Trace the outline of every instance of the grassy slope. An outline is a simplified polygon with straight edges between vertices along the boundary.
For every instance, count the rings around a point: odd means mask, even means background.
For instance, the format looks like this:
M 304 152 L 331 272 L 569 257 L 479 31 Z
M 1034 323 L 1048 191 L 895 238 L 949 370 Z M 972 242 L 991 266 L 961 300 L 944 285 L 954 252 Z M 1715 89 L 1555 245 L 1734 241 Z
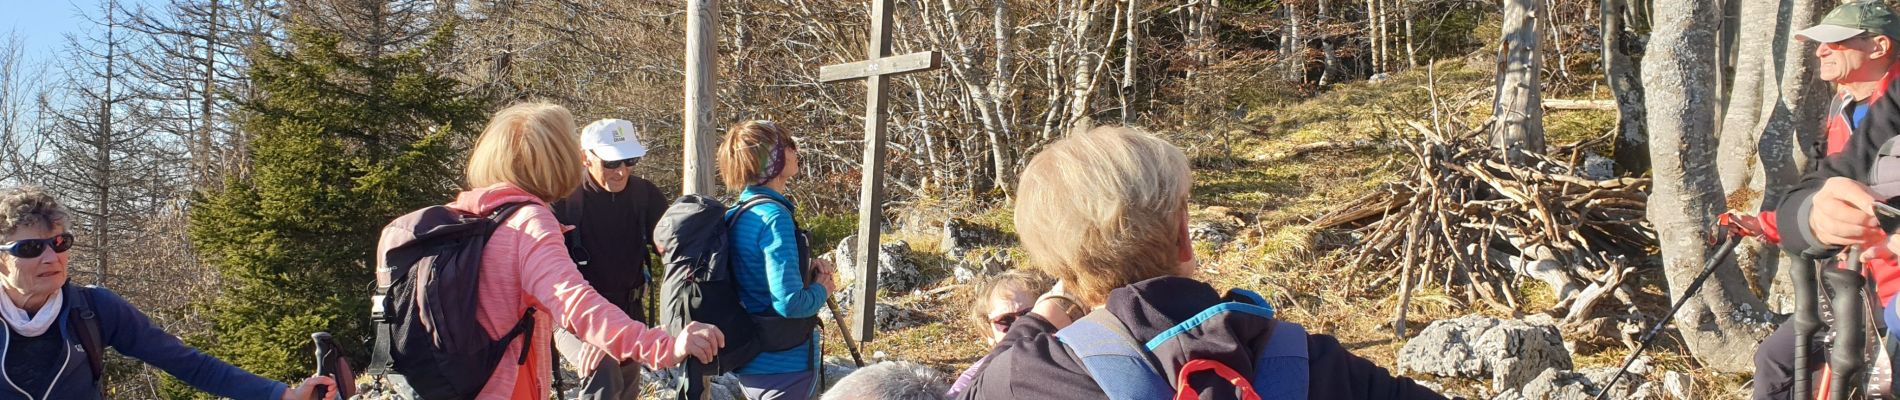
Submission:
M 1226 207 L 1242 218 L 1233 241 L 1225 244 L 1197 243 L 1202 266 L 1201 277 L 1220 287 L 1248 288 L 1265 294 L 1280 310 L 1283 318 L 1304 324 L 1310 331 L 1335 335 L 1355 353 L 1390 367 L 1403 340 L 1395 340 L 1390 324 L 1396 302 L 1395 285 L 1370 286 L 1377 277 L 1392 273 L 1382 264 L 1344 270 L 1346 260 L 1323 244 L 1329 235 L 1308 227 L 1307 221 L 1400 175 L 1412 160 L 1399 149 L 1375 146 L 1351 150 L 1318 152 L 1296 157 L 1285 156 L 1294 146 L 1321 141 L 1389 141 L 1397 135 L 1410 135 L 1404 120 L 1428 120 L 1431 114 L 1426 71 L 1399 74 L 1386 81 L 1345 84 L 1306 101 L 1258 105 L 1245 119 L 1245 128 L 1211 139 L 1227 144 L 1218 150 L 1189 147 L 1195 159 L 1194 218 L 1199 221 L 1228 219 L 1205 211 L 1211 206 Z M 987 351 L 978 339 L 976 326 L 968 321 L 969 288 L 953 287 L 935 296 L 914 293 L 884 300 L 925 311 L 929 324 L 882 333 L 879 341 L 865 345 L 865 355 L 883 351 L 897 358 L 922 362 L 953 375 Z M 1436 91 L 1447 103 L 1439 113 L 1466 120 L 1445 122 L 1475 126 L 1489 115 L 1489 95 L 1479 91 L 1492 83 L 1489 72 L 1474 70 L 1454 61 L 1437 65 Z M 1407 321 L 1411 335 L 1432 321 L 1473 313 L 1510 317 L 1508 312 L 1465 303 L 1463 294 L 1450 295 L 1433 288 L 1423 288 L 1414 295 Z M 1545 118 L 1550 144 L 1565 144 L 1600 135 L 1614 126 L 1614 112 L 1555 112 Z M 1721 398 L 1742 396 L 1746 387 L 1741 377 L 1695 373 L 1701 391 Z M 1607 346 L 1587 346 L 1574 355 L 1578 368 L 1614 366 L 1628 351 L 1614 344 Z M 1680 345 L 1666 339 L 1650 350 L 1656 364 L 1671 370 L 1694 371 Z M 1551 306 L 1549 291 L 1533 280 L 1519 285 L 1526 304 L 1522 312 L 1538 312 Z M 923 252 L 936 251 L 934 233 L 897 233 L 893 239 L 908 239 L 913 249 Z M 1448 392 L 1479 396 L 1487 382 L 1439 380 Z M 1650 273 L 1637 278 L 1649 300 L 1661 303 L 1660 274 Z M 980 223 L 1008 231 L 1007 210 L 993 210 L 976 218 Z M 925 261 L 933 276 L 947 277 L 947 262 L 933 257 Z M 827 331 L 833 356 L 845 356 L 833 331 Z M 1177 135 L 1177 143 L 1209 142 L 1205 136 Z M 925 285 L 924 290 L 955 285 L 947 278 Z M 1643 304 L 1642 309 L 1660 315 L 1659 304 Z

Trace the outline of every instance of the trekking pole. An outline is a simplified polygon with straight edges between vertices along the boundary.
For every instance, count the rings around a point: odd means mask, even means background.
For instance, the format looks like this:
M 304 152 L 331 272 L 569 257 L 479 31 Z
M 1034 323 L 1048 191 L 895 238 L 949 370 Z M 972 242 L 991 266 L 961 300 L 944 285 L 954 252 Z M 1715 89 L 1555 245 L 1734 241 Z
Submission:
M 1721 243 L 1711 257 L 1705 263 L 1702 270 L 1684 291 L 1681 298 L 1677 299 L 1669 310 L 1658 323 L 1652 326 L 1641 339 L 1638 348 L 1627 357 L 1609 383 L 1601 388 L 1597 399 L 1605 399 L 1623 375 L 1627 374 L 1630 366 L 1653 342 L 1660 331 L 1670 323 L 1675 315 L 1696 293 L 1720 263 L 1731 255 L 1734 249 L 1748 232 L 1733 224 L 1730 214 L 1723 214 L 1719 220 L 1719 231 L 1714 234 L 1721 236 Z
M 1813 342 L 1822 325 L 1818 310 L 1818 300 L 1817 265 L 1821 260 L 1814 255 L 1803 253 L 1801 259 L 1809 261 L 1802 265 L 1798 265 L 1790 271 L 1795 292 L 1795 313 L 1791 316 L 1790 323 L 1794 324 L 1794 362 L 1792 392 L 1793 397 L 1799 399 L 1811 399 L 1813 391 L 1812 384 L 1812 373 L 1809 360 Z
M 346 399 L 353 397 L 355 388 L 353 380 L 354 375 L 330 334 L 326 332 L 316 332 L 311 335 L 314 343 L 317 369 L 317 375 L 328 376 L 333 380 L 336 390 L 335 398 Z M 316 389 L 315 398 L 328 400 L 326 389 L 320 386 Z
M 852 338 L 843 320 L 839 307 L 834 299 L 828 296 L 826 300 L 833 317 L 834 323 L 838 328 L 849 352 L 856 366 L 860 368 L 864 367 L 864 362 L 862 358 L 855 342 Z
M 1865 298 L 1861 292 L 1865 285 L 1860 258 L 1862 249 L 1857 246 L 1849 249 L 1846 261 L 1848 268 L 1827 268 L 1822 271 L 1823 282 L 1832 294 L 1829 304 L 1834 316 L 1834 330 L 1836 337 L 1831 348 L 1828 361 L 1831 373 L 1828 387 L 1829 399 L 1846 399 L 1853 390 L 1862 386 L 1857 383 L 1865 366 L 1866 329 Z

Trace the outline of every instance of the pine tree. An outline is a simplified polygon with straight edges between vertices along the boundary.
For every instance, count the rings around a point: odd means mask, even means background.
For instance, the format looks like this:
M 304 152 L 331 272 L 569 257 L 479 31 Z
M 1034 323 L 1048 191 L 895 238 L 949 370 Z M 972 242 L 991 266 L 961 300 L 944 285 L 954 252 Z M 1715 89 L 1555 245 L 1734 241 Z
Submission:
M 457 187 L 462 152 L 482 118 L 481 100 L 457 92 L 457 83 L 428 70 L 425 54 L 451 40 L 452 24 L 444 24 L 421 46 L 398 52 L 361 48 L 344 43 L 337 35 L 308 26 L 295 26 L 283 48 L 256 52 L 249 77 L 262 94 L 242 104 L 238 125 L 254 139 L 247 144 L 252 162 L 250 175 L 227 177 L 222 190 L 204 194 L 191 219 L 191 239 L 206 260 L 219 268 L 224 278 L 213 319 L 216 340 L 207 346 L 211 353 L 264 376 L 285 380 L 309 374 L 308 337 L 312 331 L 329 331 L 341 341 L 360 366 L 364 362 L 370 337 L 368 292 L 373 282 L 373 253 L 381 226 L 408 210 L 446 202 Z

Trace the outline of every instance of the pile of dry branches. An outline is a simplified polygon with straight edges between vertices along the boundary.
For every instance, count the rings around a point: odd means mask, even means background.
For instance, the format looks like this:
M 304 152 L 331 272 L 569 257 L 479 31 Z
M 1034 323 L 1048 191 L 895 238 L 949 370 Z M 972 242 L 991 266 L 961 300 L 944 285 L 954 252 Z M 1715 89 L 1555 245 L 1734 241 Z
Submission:
M 1497 307 L 1518 310 L 1519 301 L 1513 291 L 1515 279 L 1526 276 L 1549 282 L 1559 294 L 1559 307 L 1570 307 L 1572 320 L 1621 283 L 1630 268 L 1625 260 L 1645 254 L 1655 246 L 1655 235 L 1644 218 L 1649 179 L 1637 178 L 1594 179 L 1585 177 L 1575 155 L 1583 144 L 1573 145 L 1570 160 L 1559 160 L 1545 155 L 1521 153 L 1509 162 L 1504 151 L 1490 147 L 1478 132 L 1445 136 L 1418 123 L 1409 124 L 1422 135 L 1404 141 L 1415 161 L 1410 174 L 1315 220 L 1315 227 L 1350 229 L 1357 236 L 1352 264 L 1355 268 L 1370 264 L 1396 269 L 1401 289 L 1396 323 L 1402 335 L 1404 313 L 1412 291 L 1421 285 L 1439 285 L 1448 294 L 1462 291 L 1468 301 L 1482 300 Z

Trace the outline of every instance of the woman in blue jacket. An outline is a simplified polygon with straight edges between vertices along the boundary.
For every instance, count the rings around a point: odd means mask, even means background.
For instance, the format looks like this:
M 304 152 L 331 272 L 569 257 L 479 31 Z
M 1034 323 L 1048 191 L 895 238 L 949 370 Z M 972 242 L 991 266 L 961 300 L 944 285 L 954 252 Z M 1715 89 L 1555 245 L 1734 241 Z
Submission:
M 786 131 L 769 121 L 751 121 L 734 126 L 729 131 L 717 155 L 722 179 L 728 188 L 743 188 L 735 205 L 762 198 L 771 199 L 729 216 L 733 223 L 730 244 L 734 258 L 733 270 L 739 282 L 741 304 L 753 315 L 772 315 L 785 318 L 812 318 L 825 306 L 827 297 L 836 287 L 831 267 L 820 260 L 811 260 L 814 278 L 806 281 L 802 269 L 807 256 L 800 243 L 791 202 L 785 197 L 786 185 L 799 171 L 796 144 Z M 763 353 L 736 371 L 746 397 L 753 400 L 798 400 L 816 398 L 819 333 L 816 329 L 805 344 L 784 350 Z
M 161 369 L 194 387 L 221 397 L 237 399 L 311 399 L 315 387 L 333 385 L 328 377 L 313 377 L 294 387 L 248 373 L 200 352 L 154 325 L 148 317 L 108 289 L 76 286 L 68 282 L 68 252 L 75 238 L 67 232 L 68 214 L 51 195 L 34 187 L 0 189 L 0 256 L 0 322 L 7 328 L 0 340 L 0 400 L 23 399 L 100 399 L 102 395 L 97 372 L 86 352 L 89 347 L 101 352 L 105 346 Z M 83 323 L 89 313 L 96 324 Z

